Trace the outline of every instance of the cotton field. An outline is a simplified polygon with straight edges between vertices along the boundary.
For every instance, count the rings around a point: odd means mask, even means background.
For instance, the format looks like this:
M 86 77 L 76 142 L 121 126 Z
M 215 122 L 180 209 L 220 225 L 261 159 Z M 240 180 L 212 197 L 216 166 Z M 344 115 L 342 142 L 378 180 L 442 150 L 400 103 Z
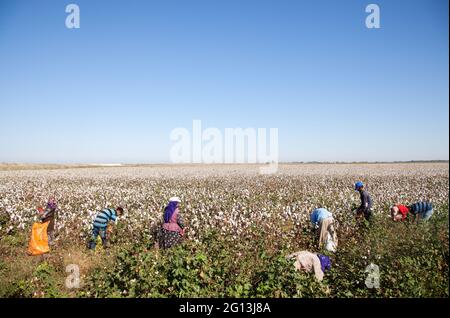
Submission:
M 36 220 L 36 208 L 45 204 L 49 196 L 54 195 L 58 201 L 59 211 L 56 228 L 58 241 L 78 239 L 86 239 L 90 232 L 92 220 L 98 210 L 119 205 L 125 207 L 125 214 L 118 220 L 123 236 L 131 240 L 137 240 L 150 233 L 151 229 L 161 222 L 163 208 L 169 197 L 176 195 L 182 198 L 181 213 L 188 226 L 188 238 L 201 241 L 203 233 L 213 228 L 234 239 L 239 239 L 243 235 L 250 235 L 255 226 L 280 239 L 294 237 L 300 228 L 309 226 L 309 214 L 315 207 L 324 207 L 332 211 L 344 231 L 352 224 L 353 218 L 350 210 L 359 204 L 359 197 L 353 189 L 355 180 L 362 180 L 373 198 L 375 214 L 388 216 L 388 206 L 397 203 L 411 203 L 421 200 L 429 200 L 438 206 L 448 203 L 448 163 L 419 163 L 414 164 L 280 164 L 278 173 L 271 175 L 258 175 L 259 166 L 245 165 L 148 166 L 6 171 L 0 171 L 0 213 L 10 221 L 3 224 L 2 232 L 9 232 L 15 229 L 28 230 L 32 222 Z
M 448 266 L 449 260 L 448 207 L 449 179 L 447 163 L 411 163 L 407 164 L 281 164 L 276 174 L 260 175 L 258 165 L 150 165 L 102 167 L 54 167 L 50 169 L 2 170 L 0 176 L 0 297 L 448 297 Z M 327 253 L 319 249 L 309 218 L 311 211 L 318 207 L 325 207 L 333 213 L 336 220 L 339 243 L 336 253 L 328 253 L 333 265 L 321 282 L 315 281 L 314 275 L 297 271 L 285 256 L 300 250 Z M 27 256 L 26 252 L 32 224 L 37 220 L 37 208 L 44 205 L 53 195 L 59 203 L 55 229 L 55 240 L 48 253 L 40 256 Z M 187 227 L 182 245 L 166 250 L 158 250 L 155 245 L 155 231 L 163 223 L 163 211 L 169 197 L 181 197 L 180 213 Z M 112 249 L 89 251 L 86 244 L 90 238 L 93 218 L 100 209 L 119 206 L 124 206 L 124 214 L 119 217 L 112 238 Z M 389 217 L 390 206 L 397 203 L 410 204 L 421 200 L 432 201 L 435 212 L 427 223 L 392 222 Z M 353 211 L 360 203 L 359 194 L 353 189 L 356 180 L 363 181 L 373 200 L 374 221 L 368 227 L 355 219 Z M 66 287 L 66 265 L 81 267 L 81 287 L 74 290 Z M 367 268 L 375 263 L 381 271 L 380 288 L 371 289 L 366 286 Z

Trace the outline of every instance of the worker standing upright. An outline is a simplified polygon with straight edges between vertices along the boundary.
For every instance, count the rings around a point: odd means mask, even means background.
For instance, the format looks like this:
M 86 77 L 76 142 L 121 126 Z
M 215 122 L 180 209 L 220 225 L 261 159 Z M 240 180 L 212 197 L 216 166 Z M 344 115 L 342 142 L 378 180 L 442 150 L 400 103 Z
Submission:
M 372 200 L 369 194 L 365 189 L 364 184 L 360 181 L 359 181 L 355 183 L 355 190 L 359 192 L 360 196 L 361 203 L 359 207 L 357 208 L 356 213 L 357 218 L 364 216 L 364 218 L 368 221 L 370 221 L 372 216 Z

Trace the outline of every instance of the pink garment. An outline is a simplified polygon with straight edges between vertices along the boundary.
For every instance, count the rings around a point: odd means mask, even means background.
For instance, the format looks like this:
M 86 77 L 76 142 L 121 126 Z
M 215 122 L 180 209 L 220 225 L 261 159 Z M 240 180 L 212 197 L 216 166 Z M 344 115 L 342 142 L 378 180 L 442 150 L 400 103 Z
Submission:
M 172 215 L 168 223 L 164 223 L 163 226 L 163 228 L 169 231 L 179 232 L 182 236 L 184 233 L 183 229 L 178 225 L 177 221 L 178 217 L 179 209 L 177 208 Z

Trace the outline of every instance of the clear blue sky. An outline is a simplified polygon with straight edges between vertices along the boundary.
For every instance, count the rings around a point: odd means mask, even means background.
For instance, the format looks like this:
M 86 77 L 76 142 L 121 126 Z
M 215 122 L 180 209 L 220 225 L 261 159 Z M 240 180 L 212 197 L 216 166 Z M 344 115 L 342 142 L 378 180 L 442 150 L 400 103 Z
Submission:
M 279 161 L 352 161 L 449 159 L 449 103 L 448 0 L 403 1 L 338 0 L 326 1 L 275 0 L 91 1 L 42 1 L 0 0 L 0 162 L 162 162 L 169 161 L 170 131 L 178 126 L 192 129 L 192 120 L 200 118 L 204 127 L 230 127 L 279 128 Z M 65 27 L 65 6 L 71 2 L 79 5 L 81 13 L 81 28 L 73 31 Z M 381 8 L 381 29 L 366 29 L 365 5 L 376 2 Z

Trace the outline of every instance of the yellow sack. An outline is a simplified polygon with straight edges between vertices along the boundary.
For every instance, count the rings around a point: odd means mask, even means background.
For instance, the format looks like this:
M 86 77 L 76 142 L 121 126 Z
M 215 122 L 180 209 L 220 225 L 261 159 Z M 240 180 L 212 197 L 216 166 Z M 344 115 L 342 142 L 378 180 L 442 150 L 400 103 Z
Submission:
M 47 229 L 50 222 L 50 221 L 42 223 L 35 222 L 32 227 L 31 237 L 29 242 L 28 253 L 30 255 L 40 255 L 49 252 Z
M 97 238 L 95 250 L 96 253 L 99 253 L 104 250 L 102 241 L 100 236 L 100 234 Z

